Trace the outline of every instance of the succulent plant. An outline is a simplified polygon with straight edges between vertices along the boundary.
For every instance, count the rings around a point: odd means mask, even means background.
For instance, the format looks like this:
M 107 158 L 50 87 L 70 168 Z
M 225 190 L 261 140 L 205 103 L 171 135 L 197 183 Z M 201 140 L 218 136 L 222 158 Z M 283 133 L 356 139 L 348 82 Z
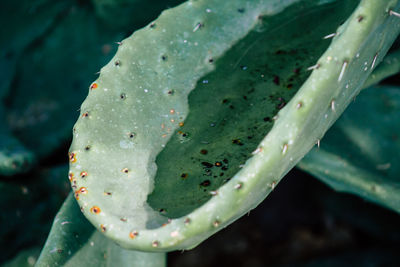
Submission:
M 192 249 L 260 204 L 276 187 L 284 175 L 296 165 L 337 190 L 353 193 L 399 213 L 397 147 L 398 88 L 375 85 L 383 79 L 400 71 L 399 62 L 400 0 L 267 0 L 245 1 L 190 0 L 174 8 L 181 0 L 158 1 L 130 0 L 16 1 L 5 0 L 0 9 L 0 19 L 6 27 L 0 36 L 0 100 L 0 121 L 4 124 L 0 131 L 0 232 L 0 264 L 6 266 L 166 266 L 166 252 Z M 390 234 L 398 221 L 390 219 L 391 225 L 382 231 L 368 224 L 368 216 L 354 218 L 354 224 L 395 243 L 400 233 Z M 39 255 L 39 250 L 51 225 L 50 219 L 68 192 L 67 175 L 73 188 L 54 220 L 47 241 Z M 387 251 L 370 249 L 372 260 L 393 259 L 396 250 L 391 247 Z M 69 144 L 72 132 L 73 139 L 68 156 L 70 163 L 69 173 L 59 157 Z M 313 262 L 315 264 L 342 261 L 341 257 Z M 343 210 L 347 203 L 335 199 L 336 208 Z M 319 199 L 328 206 L 332 198 L 326 196 Z M 97 79 L 90 84 L 96 72 L 103 64 Z M 352 209 L 341 214 L 352 217 Z M 350 109 L 336 122 L 350 103 Z M 156 18 L 160 11 L 169 8 Z
M 320 139 L 358 93 L 371 72 L 382 59 L 398 34 L 400 19 L 392 13 L 400 7 L 398 1 L 283 1 L 231 1 L 227 3 L 203 0 L 187 2 L 162 14 L 156 21 L 122 41 L 114 58 L 101 70 L 99 78 L 90 85 L 88 96 L 82 105 L 80 117 L 74 128 L 74 138 L 70 151 L 70 176 L 73 189 L 82 211 L 98 230 L 125 248 L 147 251 L 166 251 L 191 248 L 257 206 L 273 189 L 279 181 Z M 319 20 L 318 26 L 309 22 L 317 16 Z

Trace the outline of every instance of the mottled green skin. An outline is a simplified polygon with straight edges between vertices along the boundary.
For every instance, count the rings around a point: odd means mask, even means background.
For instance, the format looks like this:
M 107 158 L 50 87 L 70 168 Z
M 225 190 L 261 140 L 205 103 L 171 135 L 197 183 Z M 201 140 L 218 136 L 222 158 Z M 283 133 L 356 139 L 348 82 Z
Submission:
M 349 192 L 387 207 L 400 213 L 400 179 L 399 175 L 400 167 L 400 141 L 399 136 L 400 126 L 397 122 L 400 115 L 400 88 L 386 87 L 373 87 L 363 91 L 335 125 L 330 129 L 322 141 L 320 148 L 314 149 L 297 165 L 302 169 L 314 175 L 338 191 Z
M 234 116 L 225 118 L 230 112 L 210 106 L 206 109 L 196 108 L 196 102 L 209 93 L 211 102 L 225 95 L 244 112 L 246 104 L 239 104 L 238 92 L 254 85 L 257 96 L 263 83 L 254 83 L 249 75 L 237 75 L 236 67 L 245 66 L 247 55 L 253 61 L 258 59 L 266 64 L 259 46 L 265 36 L 269 37 L 274 48 L 274 33 L 289 24 L 300 31 L 291 44 L 283 42 L 284 51 L 290 51 L 296 47 L 321 47 L 309 41 L 299 25 L 302 19 L 329 18 L 324 12 L 346 7 L 349 15 L 355 2 L 341 1 L 318 7 L 319 1 L 307 1 L 296 4 L 292 1 L 232 1 L 226 2 L 206 0 L 189 2 L 165 12 L 153 23 L 124 40 L 113 60 L 101 70 L 96 89 L 91 90 L 81 109 L 81 116 L 74 128 L 74 139 L 71 148 L 71 172 L 75 178 L 72 183 L 74 191 L 84 187 L 86 193 L 77 195 L 84 214 L 95 226 L 123 247 L 147 251 L 166 251 L 191 248 L 257 206 L 271 191 L 283 176 L 299 161 L 334 122 L 357 93 L 371 71 L 371 66 L 380 62 L 398 33 L 400 20 L 388 14 L 389 8 L 400 8 L 398 1 L 362 1 L 355 11 L 339 29 L 329 48 L 316 62 L 319 66 L 304 83 L 293 97 L 277 115 L 280 93 L 290 98 L 286 82 L 290 75 L 282 69 L 283 80 L 277 85 L 273 77 L 266 77 L 266 98 L 272 96 L 269 105 L 259 104 L 253 114 L 231 112 Z M 180 188 L 170 187 L 177 179 L 183 183 L 190 180 L 192 176 L 174 177 L 175 181 L 164 181 L 163 159 L 179 169 L 191 171 L 195 165 L 201 174 L 201 158 L 191 158 L 189 154 L 198 153 L 199 143 L 217 143 L 219 137 L 208 128 L 215 110 L 220 111 L 222 120 L 229 121 L 227 128 L 233 130 L 236 120 L 240 129 L 217 147 L 219 151 L 210 153 L 211 160 L 219 159 L 219 153 L 232 150 L 235 173 L 225 181 L 220 182 L 211 193 L 212 198 L 204 197 L 204 185 L 199 185 L 198 180 Z M 241 143 L 235 139 L 243 124 L 238 121 L 259 119 L 264 107 L 275 120 L 273 128 L 266 134 L 271 125 L 262 126 L 262 134 L 257 134 L 258 138 L 265 136 L 249 159 L 249 146 L 240 151 L 230 145 Z M 214 82 L 203 78 L 208 77 L 220 81 L 219 71 L 236 91 L 221 87 L 222 93 L 215 93 L 200 85 Z M 329 31 L 320 37 L 319 42 L 330 42 L 321 38 L 333 32 L 342 21 L 338 20 L 335 25 L 329 25 Z M 180 152 L 188 156 L 188 165 L 174 160 Z M 307 75 L 303 72 L 295 84 L 299 87 Z M 231 76 L 224 64 L 230 64 L 236 74 Z M 200 133 L 213 136 L 213 140 L 203 140 Z M 185 122 L 188 132 L 180 131 L 181 122 Z M 164 198 L 170 209 L 161 210 Z M 267 75 L 279 70 L 265 68 Z M 259 63 L 248 62 L 250 69 Z M 170 189 L 157 191 L 159 185 Z M 303 57 L 294 52 L 296 61 Z M 173 210 L 176 197 L 178 209 Z M 282 88 L 270 88 L 273 83 Z M 187 146 L 181 152 L 178 145 Z M 236 60 L 229 61 L 229 54 Z M 302 71 L 308 66 L 300 65 Z M 250 101 L 259 101 L 258 96 Z M 177 146 L 176 151 L 168 146 Z M 281 63 L 270 63 L 277 67 Z M 170 220 L 164 215 L 170 213 Z M 180 193 L 185 197 L 179 200 Z M 304 43 L 299 44 L 302 36 Z
M 161 267 L 166 265 L 166 257 L 165 253 L 146 253 L 126 250 L 120 247 L 97 231 L 93 227 L 85 218 L 80 211 L 79 208 L 71 193 L 64 203 L 54 220 L 53 225 L 45 245 L 35 266 L 40 267 L 66 266 L 77 267 L 75 266 L 100 267 L 126 266 L 139 267 L 145 266 L 154 267 Z

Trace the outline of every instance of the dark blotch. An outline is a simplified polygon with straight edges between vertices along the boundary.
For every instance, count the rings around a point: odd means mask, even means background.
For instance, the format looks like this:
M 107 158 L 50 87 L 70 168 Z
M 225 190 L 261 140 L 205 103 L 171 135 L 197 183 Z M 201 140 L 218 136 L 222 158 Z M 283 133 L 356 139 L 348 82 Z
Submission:
M 280 83 L 280 78 L 278 76 L 274 76 L 273 80 L 274 84 L 279 85 Z
M 213 166 L 214 165 L 208 162 L 201 162 L 202 165 L 207 168 L 212 168 Z
M 211 186 L 209 185 L 211 184 L 210 180 L 206 180 L 202 182 L 201 181 L 200 186 L 205 187 Z
M 271 118 L 269 117 L 265 117 L 262 119 L 266 122 L 271 122 Z
M 208 154 L 208 151 L 205 149 L 203 149 L 199 152 L 204 155 Z

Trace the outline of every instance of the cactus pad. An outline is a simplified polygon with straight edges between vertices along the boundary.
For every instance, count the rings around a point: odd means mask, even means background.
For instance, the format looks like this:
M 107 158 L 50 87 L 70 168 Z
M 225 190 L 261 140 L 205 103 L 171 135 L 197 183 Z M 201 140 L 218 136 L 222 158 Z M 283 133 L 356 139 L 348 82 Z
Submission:
M 90 87 L 88 96 L 82 105 L 80 117 L 73 130 L 74 138 L 69 154 L 71 183 L 82 211 L 96 228 L 125 248 L 149 251 L 165 251 L 191 248 L 258 205 L 271 191 L 279 181 L 304 155 L 335 121 L 359 90 L 371 71 L 379 63 L 398 34 L 400 19 L 390 15 L 389 10 L 400 8 L 398 1 L 361 1 L 357 7 L 358 1 L 231 1 L 227 2 L 205 0 L 188 2 L 165 12 L 155 21 L 122 42 L 113 60 L 102 69 L 100 76 Z M 309 23 L 318 17 L 318 24 Z M 326 39 L 335 36 L 332 41 Z
M 36 265 L 38 267 L 61 266 L 94 266 L 98 267 L 103 266 L 139 266 L 160 267 L 165 266 L 166 262 L 165 253 L 148 253 L 133 251 L 128 251 L 118 246 L 98 232 L 93 227 L 85 218 L 80 211 L 71 193 L 62 206 L 53 223 L 52 229 Z

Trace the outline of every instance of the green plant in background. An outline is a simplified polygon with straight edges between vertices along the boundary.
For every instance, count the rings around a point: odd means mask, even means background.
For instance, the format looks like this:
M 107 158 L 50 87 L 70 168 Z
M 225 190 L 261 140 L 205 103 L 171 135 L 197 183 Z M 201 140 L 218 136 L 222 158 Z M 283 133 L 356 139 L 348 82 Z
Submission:
M 207 0 L 189 1 L 163 12 L 159 18 L 149 23 L 166 4 L 162 0 L 152 9 L 146 1 L 92 1 L 92 12 L 83 4 L 77 6 L 65 1 L 56 2 L 42 1 L 34 7 L 35 11 L 43 9 L 30 25 L 29 36 L 19 29 L 21 41 L 16 38 L 17 47 L 4 42 L 4 51 L 16 49 L 3 55 L 11 67 L 5 74 L 2 98 L 9 100 L 5 113 L 6 121 L 3 155 L 10 158 L 0 164 L 3 176 L 27 171 L 36 164 L 45 164 L 50 154 L 68 141 L 68 132 L 72 126 L 71 108 L 77 106 L 85 93 L 79 89 L 89 82 L 87 69 L 92 71 L 108 61 L 113 53 L 110 40 L 120 40 L 132 29 L 127 26 L 149 24 L 118 44 L 118 51 L 108 64 L 102 68 L 98 79 L 89 85 L 89 94 L 81 107 L 78 121 L 73 128 L 73 141 L 69 153 L 70 169 L 68 174 L 73 190 L 56 217 L 49 236 L 36 265 L 41 266 L 87 265 L 100 266 L 130 266 L 133 262 L 139 266 L 165 266 L 165 251 L 193 248 L 255 207 L 273 190 L 280 180 L 323 136 L 355 97 L 357 101 L 327 135 L 320 148 L 315 149 L 298 165 L 337 189 L 355 193 L 398 211 L 396 147 L 399 143 L 395 128 L 389 126 L 396 121 L 399 103 L 397 88 L 369 88 L 356 98 L 361 89 L 398 72 L 398 51 L 385 56 L 400 30 L 399 1 L 337 0 L 271 1 L 215 1 Z M 33 8 L 28 1 L 18 7 L 9 2 L 9 6 L 22 13 Z M 41 88 L 29 98 L 23 97 L 28 88 Z M 351 150 L 340 143 L 347 137 L 354 146 Z M 372 125 L 382 123 L 382 131 L 372 131 Z M 25 258 L 39 250 L 25 251 L 20 257 Z M 60 70 L 59 62 L 70 62 Z M 41 79 L 39 73 L 53 79 Z M 25 69 L 23 64 L 29 64 L 33 69 Z M 18 258 L 8 264 L 19 264 Z M 74 79 L 67 79 L 69 72 Z

